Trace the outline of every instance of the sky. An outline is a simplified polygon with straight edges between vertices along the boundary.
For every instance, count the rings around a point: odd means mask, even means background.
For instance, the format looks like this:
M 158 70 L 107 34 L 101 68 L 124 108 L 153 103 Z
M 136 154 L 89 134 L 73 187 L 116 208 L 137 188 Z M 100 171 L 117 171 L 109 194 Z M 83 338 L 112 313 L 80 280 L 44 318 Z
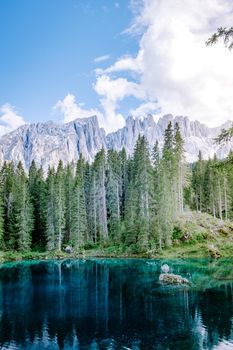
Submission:
M 123 127 L 127 116 L 142 117 L 147 114 L 152 114 L 156 120 L 164 114 L 185 115 L 205 123 L 210 126 L 216 126 L 228 120 L 233 120 L 233 52 L 226 49 L 223 43 L 207 48 L 204 41 L 220 26 L 232 26 L 233 10 L 233 0 L 63 0 L 0 0 L 0 135 L 13 130 L 25 123 L 44 122 L 50 120 L 61 123 L 68 122 L 80 117 L 85 118 L 97 114 L 100 126 L 111 132 Z

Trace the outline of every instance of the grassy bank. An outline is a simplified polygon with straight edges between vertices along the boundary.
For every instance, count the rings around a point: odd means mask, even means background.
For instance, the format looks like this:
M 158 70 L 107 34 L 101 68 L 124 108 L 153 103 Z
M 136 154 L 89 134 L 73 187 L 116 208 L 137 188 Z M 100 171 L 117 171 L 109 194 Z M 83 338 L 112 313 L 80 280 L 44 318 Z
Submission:
M 128 247 L 121 245 L 117 245 L 105 244 L 105 246 L 95 246 L 83 248 L 82 250 L 68 254 L 64 252 L 28 252 L 24 253 L 12 252 L 0 252 L 0 262 L 10 261 L 31 260 L 43 260 L 56 259 L 77 258 L 100 257 L 120 257 L 124 258 L 131 257 L 164 258 L 200 258 L 209 257 L 216 258 L 233 256 L 233 222 L 227 221 L 222 221 L 207 214 L 190 212 L 181 215 L 174 224 L 174 228 L 172 240 L 172 245 L 160 251 L 155 248 L 142 252 L 139 247 L 135 245 Z
M 181 215 L 176 222 L 174 226 L 173 239 L 172 246 L 161 251 L 160 257 L 194 257 L 192 258 L 207 257 L 217 258 L 224 257 L 233 257 L 233 222 L 229 221 L 223 221 L 203 213 L 189 212 Z

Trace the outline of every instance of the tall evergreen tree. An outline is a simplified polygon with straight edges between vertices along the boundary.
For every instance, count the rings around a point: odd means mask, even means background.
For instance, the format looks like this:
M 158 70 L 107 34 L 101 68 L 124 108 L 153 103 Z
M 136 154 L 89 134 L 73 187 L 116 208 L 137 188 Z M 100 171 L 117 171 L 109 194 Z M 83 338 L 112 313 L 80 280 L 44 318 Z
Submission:
M 34 161 L 33 161 L 30 167 L 29 172 L 29 188 L 30 196 L 33 208 L 34 225 L 32 233 L 32 245 L 34 248 L 45 249 L 46 245 L 46 234 L 45 236 L 46 228 L 46 206 L 47 200 L 46 185 L 42 168 L 38 169 Z
M 116 151 L 110 150 L 108 151 L 107 164 L 106 187 L 107 209 L 109 235 L 111 239 L 119 241 L 120 237 L 120 232 L 121 210 L 121 180 L 122 182 L 121 173 L 121 167 L 119 154 Z
M 204 164 L 201 151 L 199 151 L 198 160 L 194 166 L 193 171 L 192 186 L 194 190 L 195 198 L 196 211 L 202 211 L 203 201 L 203 180 L 204 168 Z
M 68 164 L 64 170 L 65 176 L 64 182 L 65 190 L 65 228 L 64 241 L 68 244 L 70 244 L 73 231 L 73 217 L 76 215 L 74 207 L 75 178 L 74 173 L 73 164 Z
M 47 249 L 50 250 L 54 250 L 57 248 L 56 231 L 56 214 L 55 216 L 56 208 L 56 203 L 55 198 L 56 194 L 55 181 L 55 171 L 53 167 L 49 168 L 46 183 L 47 181 L 47 203 L 46 224 L 46 233 Z
M 4 244 L 7 250 L 8 249 L 16 249 L 16 238 L 14 232 L 12 228 L 13 214 L 13 186 L 15 174 L 14 173 L 14 168 L 12 163 L 7 163 L 5 162 L 1 170 L 2 193 L 3 203 L 3 216 L 4 222 L 3 226 L 4 232 L 3 238 L 4 236 Z
M 30 196 L 28 185 L 28 180 L 25 173 L 23 168 L 22 163 L 19 163 L 16 169 L 14 182 L 13 185 L 13 220 L 12 225 L 15 235 L 17 243 L 17 249 L 20 251 L 29 251 L 31 248 L 31 236 L 33 228 L 33 209 L 31 201 Z
M 93 187 L 95 199 L 95 206 L 94 211 L 95 209 L 96 223 L 96 227 L 98 238 L 101 240 L 107 240 L 108 238 L 107 216 L 106 193 L 106 158 L 104 149 L 96 154 L 95 160 L 93 166 L 94 175 L 93 180 Z
M 4 208 L 3 191 L 4 182 L 3 178 L 0 172 L 0 249 L 4 249 L 4 215 Z
M 65 186 L 64 171 L 62 161 L 60 161 L 58 165 L 58 166 L 55 178 L 55 225 L 56 229 L 57 247 L 57 248 L 61 252 L 64 235 L 65 227 Z
M 174 147 L 174 151 L 175 171 L 174 175 L 175 187 L 175 193 L 176 199 L 175 197 L 177 212 L 178 214 L 183 212 L 184 205 L 183 201 L 184 197 L 183 191 L 185 180 L 185 175 L 184 154 L 184 142 L 181 135 L 180 128 L 178 123 L 175 124 Z
M 175 192 L 175 165 L 174 144 L 174 140 L 173 129 L 170 121 L 164 135 L 164 144 L 162 152 L 162 158 L 160 164 L 159 170 L 160 174 L 159 189 L 159 198 L 157 218 L 158 226 L 159 246 L 170 245 L 171 243 L 172 229 L 173 225 L 172 225 L 175 215 L 176 211 Z
M 87 214 L 86 209 L 85 190 L 84 184 L 85 170 L 85 161 L 81 155 L 77 163 L 75 182 L 75 185 L 73 195 L 72 205 L 73 207 L 71 219 L 71 235 L 70 240 L 72 245 L 76 248 L 80 248 L 87 240 L 87 229 L 88 231 L 87 222 Z
M 128 217 L 130 228 L 130 230 L 133 230 L 135 235 L 135 240 L 144 250 L 148 245 L 149 241 L 151 232 L 152 214 L 153 194 L 153 173 L 148 144 L 144 136 L 142 138 L 140 135 L 136 144 L 135 149 L 133 160 L 132 175 L 132 179 L 129 198 L 128 199 L 131 203 L 131 211 L 129 211 L 130 216 Z

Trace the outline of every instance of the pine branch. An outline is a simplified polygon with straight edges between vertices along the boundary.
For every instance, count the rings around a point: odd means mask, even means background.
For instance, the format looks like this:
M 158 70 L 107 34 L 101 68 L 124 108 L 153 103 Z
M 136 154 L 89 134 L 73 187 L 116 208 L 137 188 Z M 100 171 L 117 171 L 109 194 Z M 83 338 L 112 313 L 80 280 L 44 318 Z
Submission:
M 214 139 L 215 143 L 219 144 L 227 142 L 231 140 L 233 136 L 233 124 L 229 129 L 225 130 L 227 129 L 222 129 L 220 134 Z
M 220 40 L 218 39 L 223 39 L 223 41 L 226 47 L 230 50 L 233 48 L 233 27 L 228 28 L 224 27 L 221 27 L 216 30 L 218 31 L 214 33 L 206 42 L 207 47 L 208 46 L 211 46 L 215 44 Z

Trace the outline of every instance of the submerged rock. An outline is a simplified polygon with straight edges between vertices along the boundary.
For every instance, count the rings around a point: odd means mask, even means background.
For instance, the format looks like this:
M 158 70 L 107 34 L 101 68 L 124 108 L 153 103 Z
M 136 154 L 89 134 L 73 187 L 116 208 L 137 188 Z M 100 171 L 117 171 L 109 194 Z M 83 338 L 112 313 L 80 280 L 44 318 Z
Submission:
M 159 277 L 159 281 L 160 281 L 166 284 L 173 284 L 171 285 L 178 284 L 184 284 L 189 285 L 190 283 L 188 279 L 184 278 L 183 277 L 179 275 L 166 273 L 161 273 Z

